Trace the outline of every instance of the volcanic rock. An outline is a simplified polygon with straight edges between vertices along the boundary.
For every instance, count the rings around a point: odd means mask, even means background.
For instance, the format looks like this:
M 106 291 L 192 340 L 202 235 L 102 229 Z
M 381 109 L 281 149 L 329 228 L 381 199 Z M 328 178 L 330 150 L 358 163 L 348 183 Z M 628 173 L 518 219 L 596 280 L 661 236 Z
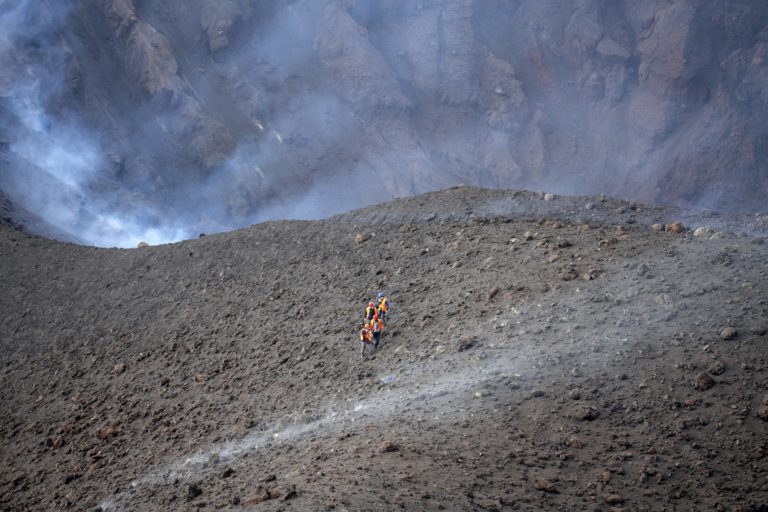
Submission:
M 715 381 L 711 378 L 709 374 L 703 371 L 694 378 L 694 387 L 698 390 L 704 391 L 709 389 L 715 385 Z
M 712 375 L 720 375 L 724 373 L 726 369 L 726 367 L 724 363 L 716 359 L 709 367 L 707 371 Z
M 721 330 L 719 335 L 722 340 L 731 340 L 737 337 L 738 333 L 738 332 L 735 328 L 728 326 Z
M 188 501 L 191 501 L 200 496 L 203 492 L 199 485 L 194 483 L 190 483 L 187 487 L 187 492 L 184 498 Z
M 575 419 L 579 421 L 593 421 L 599 417 L 599 412 L 597 408 L 593 406 L 578 406 L 571 411 L 570 416 Z
M 547 479 L 543 477 L 539 476 L 534 479 L 534 487 L 538 490 L 549 493 L 557 493 L 558 491 L 553 483 Z
M 683 224 L 680 222 L 675 221 L 677 222 L 672 222 L 666 225 L 666 232 L 674 234 L 679 234 L 685 232 L 685 228 Z

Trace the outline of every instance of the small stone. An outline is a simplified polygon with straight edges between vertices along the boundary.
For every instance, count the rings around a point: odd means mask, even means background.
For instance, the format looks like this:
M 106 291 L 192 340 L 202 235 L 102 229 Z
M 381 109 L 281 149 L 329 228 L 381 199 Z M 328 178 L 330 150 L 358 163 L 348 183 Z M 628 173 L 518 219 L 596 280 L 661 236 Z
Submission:
M 477 505 L 482 509 L 491 512 L 500 512 L 503 510 L 503 506 L 502 501 L 498 498 L 485 498 L 477 501 Z
M 579 438 L 577 437 L 573 436 L 568 439 L 568 446 L 573 447 L 571 448 L 579 449 L 583 448 L 586 446 L 586 442 Z
M 591 421 L 597 419 L 599 415 L 599 411 L 595 407 L 591 406 L 582 406 L 574 409 L 571 414 L 571 417 L 579 421 Z
M 574 400 L 580 400 L 582 396 L 580 390 L 575 388 L 571 389 L 569 393 L 569 397 Z
M 478 340 L 475 336 L 462 336 L 458 341 L 457 351 L 460 352 L 467 350 L 475 346 Z
M 268 489 L 264 488 L 259 488 L 255 493 L 249 496 L 242 500 L 242 504 L 249 507 L 278 497 L 276 493 L 272 492 Z
M 685 229 L 684 225 L 680 222 L 676 221 L 666 225 L 666 232 L 668 233 L 675 234 L 679 234 L 684 233 Z
M 586 210 L 593 210 L 596 206 L 594 203 L 590 202 L 586 204 L 585 207 Z
M 396 452 L 400 450 L 400 446 L 396 442 L 392 441 L 387 441 L 379 446 L 379 453 L 387 453 Z
M 605 499 L 606 503 L 613 505 L 623 503 L 623 499 L 620 495 L 614 494 L 610 494 L 612 495 L 608 495 Z
M 614 235 L 617 236 L 621 236 L 626 235 L 626 232 L 623 226 L 617 226 Z
M 102 440 L 106 440 L 110 438 L 115 437 L 119 432 L 112 426 L 108 425 L 97 429 L 96 433 L 98 438 Z
M 199 383 L 202 383 L 207 381 L 209 376 L 205 373 L 199 373 L 195 375 L 194 380 Z
M 705 372 L 702 372 L 695 377 L 694 381 L 694 385 L 695 389 L 699 390 L 704 391 L 709 389 L 715 385 L 715 381 L 711 378 L 709 374 Z
M 556 488 L 552 482 L 543 477 L 536 477 L 534 481 L 534 487 L 539 490 L 549 493 L 556 493 L 558 492 Z
M 137 248 L 143 249 L 144 248 L 148 248 L 149 246 L 149 244 L 144 241 L 140 241 L 137 245 Z
M 755 414 L 757 418 L 758 418 L 764 421 L 768 421 L 768 406 L 763 406 L 757 410 Z
M 544 196 L 544 200 L 548 202 L 550 201 L 554 201 L 555 197 L 555 195 L 551 193 L 545 193 Z
M 368 236 L 367 235 L 362 233 L 359 233 L 355 235 L 354 241 L 359 244 L 364 242 L 368 240 Z
M 724 373 L 726 369 L 725 364 L 718 360 L 717 360 L 712 363 L 708 369 L 708 373 L 712 375 L 720 375 Z
M 652 232 L 653 231 L 657 233 L 663 231 L 665 227 L 661 224 L 659 223 L 655 223 L 651 225 Z
M 186 501 L 191 501 L 202 494 L 201 488 L 197 484 L 189 483 L 187 489 Z
M 119 363 L 114 366 L 112 370 L 112 374 L 118 375 L 123 373 L 125 371 L 126 367 L 125 363 Z
M 54 438 L 49 438 L 46 443 L 49 446 L 55 449 L 59 449 L 60 448 L 65 444 L 65 440 L 62 436 L 58 436 Z
M 295 485 L 291 484 L 285 491 L 285 492 L 281 498 L 282 501 L 287 501 L 294 498 L 298 496 Z
M 738 335 L 738 331 L 734 328 L 729 326 L 722 329 L 720 333 L 720 338 L 723 340 L 729 340 L 734 339 Z
M 696 237 L 711 237 L 715 234 L 714 230 L 708 227 L 697 227 L 693 232 L 693 236 Z

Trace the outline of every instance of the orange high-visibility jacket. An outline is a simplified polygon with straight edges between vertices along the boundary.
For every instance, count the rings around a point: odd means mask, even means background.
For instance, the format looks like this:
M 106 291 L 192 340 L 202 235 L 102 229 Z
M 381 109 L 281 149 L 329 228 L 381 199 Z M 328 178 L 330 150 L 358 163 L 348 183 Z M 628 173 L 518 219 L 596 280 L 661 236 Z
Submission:
M 388 299 L 385 297 L 379 301 L 379 309 L 385 316 L 388 310 Z
M 368 325 L 368 329 L 374 333 L 381 332 L 383 329 L 383 322 L 377 317 L 376 316 Z
M 361 330 L 359 334 L 360 338 L 361 341 L 366 342 L 371 342 L 373 338 L 373 334 L 367 327 L 362 329 Z

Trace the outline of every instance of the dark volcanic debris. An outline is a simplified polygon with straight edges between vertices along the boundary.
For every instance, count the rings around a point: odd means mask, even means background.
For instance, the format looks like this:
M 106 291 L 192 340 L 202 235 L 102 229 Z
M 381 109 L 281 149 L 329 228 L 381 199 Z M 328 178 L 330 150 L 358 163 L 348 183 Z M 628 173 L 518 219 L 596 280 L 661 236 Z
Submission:
M 326 222 L 272 222 L 176 244 L 126 250 L 91 248 L 45 240 L 0 226 L 0 385 L 1 507 L 9 509 L 162 510 L 190 507 L 204 509 L 471 510 L 634 510 L 685 509 L 692 503 L 702 510 L 758 510 L 768 499 L 763 477 L 768 469 L 765 453 L 766 338 L 755 329 L 765 316 L 767 246 L 751 244 L 749 237 L 717 238 L 674 236 L 652 230 L 643 212 L 616 237 L 613 219 L 584 223 L 577 212 L 600 199 L 557 196 L 548 213 L 528 214 L 524 193 L 458 188 L 358 211 Z M 354 329 L 366 303 L 381 289 L 389 295 L 393 307 L 378 352 L 360 360 Z M 738 248 L 738 265 L 711 265 L 712 257 Z M 739 335 L 725 342 L 717 335 L 727 326 L 738 326 Z M 475 218 L 445 215 L 471 204 Z M 681 217 L 660 215 L 652 220 L 666 223 Z M 562 280 L 569 268 L 578 278 Z

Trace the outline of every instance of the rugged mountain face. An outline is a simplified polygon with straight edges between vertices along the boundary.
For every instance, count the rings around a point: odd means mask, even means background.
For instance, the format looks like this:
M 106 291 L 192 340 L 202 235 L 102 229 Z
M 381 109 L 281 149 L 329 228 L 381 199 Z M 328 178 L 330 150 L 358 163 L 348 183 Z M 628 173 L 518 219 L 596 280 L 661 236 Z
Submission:
M 452 0 L 405 2 L 390 0 L 274 1 L 80 0 L 65 5 L 59 2 L 25 2 L 3 8 L 3 74 L 0 84 L 0 136 L 4 141 L 0 186 L 13 198 L 86 240 L 117 243 L 135 232 L 164 239 L 235 226 L 267 218 L 321 216 L 373 202 L 461 183 L 493 187 L 524 187 L 574 193 L 606 193 L 650 201 L 740 211 L 763 210 L 768 187 L 766 172 L 768 4 L 758 1 L 545 1 Z
M 768 326 L 765 218 L 761 237 L 734 236 L 730 227 L 744 225 L 737 219 L 688 216 L 689 228 L 718 226 L 706 236 L 652 230 L 650 223 L 672 224 L 681 212 L 598 198 L 551 198 L 519 191 L 486 191 L 462 187 L 372 207 L 327 221 L 267 223 L 191 241 L 139 249 L 102 249 L 46 240 L 0 226 L 0 504 L 2 510 L 166 511 L 171 510 L 454 510 L 458 511 L 627 510 L 720 510 L 763 511 L 768 500 L 766 442 L 768 415 Z M 365 305 L 380 288 L 388 293 L 393 307 L 379 350 L 361 361 L 354 330 Z

